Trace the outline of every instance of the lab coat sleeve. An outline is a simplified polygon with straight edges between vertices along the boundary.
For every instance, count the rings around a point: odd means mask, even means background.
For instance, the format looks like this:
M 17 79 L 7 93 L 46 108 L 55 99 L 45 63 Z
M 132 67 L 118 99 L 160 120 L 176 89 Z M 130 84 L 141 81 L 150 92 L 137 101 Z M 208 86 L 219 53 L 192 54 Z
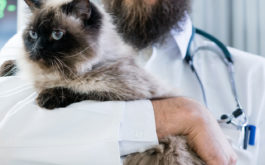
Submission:
M 71 165 L 75 164 L 80 165 L 90 164 L 95 165 L 120 165 L 119 139 L 120 123 L 122 117 L 122 113 L 125 108 L 125 102 L 104 102 L 86 101 L 73 104 L 65 108 L 48 111 L 39 107 L 36 103 L 37 94 L 31 84 L 17 76 L 0 78 L 0 155 L 0 165 L 21 165 L 50 164 Z
M 149 100 L 144 100 L 140 101 L 126 102 L 126 104 L 125 109 L 123 113 L 123 117 L 121 122 L 120 133 L 120 143 L 119 141 L 121 156 L 122 156 L 137 152 L 142 152 L 158 144 L 158 140 L 156 132 L 156 127 L 153 107 L 151 101 Z

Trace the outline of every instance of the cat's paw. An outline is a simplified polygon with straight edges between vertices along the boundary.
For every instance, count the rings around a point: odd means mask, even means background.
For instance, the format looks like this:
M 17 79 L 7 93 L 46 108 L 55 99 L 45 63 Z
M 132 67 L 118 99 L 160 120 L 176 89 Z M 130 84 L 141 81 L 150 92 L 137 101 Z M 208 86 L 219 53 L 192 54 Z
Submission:
M 5 62 L 1 65 L 0 70 L 0 77 L 4 77 L 16 75 L 14 74 L 17 72 L 17 68 L 15 60 L 10 60 Z
M 49 88 L 51 89 L 46 89 L 41 92 L 38 96 L 36 100 L 39 106 L 47 109 L 52 110 L 56 108 L 60 108 L 65 107 L 71 104 L 67 98 L 67 93 L 66 89 L 62 88 Z

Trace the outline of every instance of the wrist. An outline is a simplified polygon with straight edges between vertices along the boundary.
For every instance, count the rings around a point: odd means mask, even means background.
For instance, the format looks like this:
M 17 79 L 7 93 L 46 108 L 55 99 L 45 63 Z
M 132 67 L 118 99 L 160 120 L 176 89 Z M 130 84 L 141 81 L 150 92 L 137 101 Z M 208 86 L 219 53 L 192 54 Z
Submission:
M 175 98 L 174 98 L 162 100 L 156 100 L 152 101 L 155 117 L 156 125 L 156 129 L 159 140 L 160 139 L 170 135 L 183 135 L 188 136 L 193 132 L 198 131 L 199 128 L 205 126 L 203 125 L 207 124 L 207 120 L 209 112 L 202 106 L 198 103 L 194 101 L 187 98 L 179 97 Z

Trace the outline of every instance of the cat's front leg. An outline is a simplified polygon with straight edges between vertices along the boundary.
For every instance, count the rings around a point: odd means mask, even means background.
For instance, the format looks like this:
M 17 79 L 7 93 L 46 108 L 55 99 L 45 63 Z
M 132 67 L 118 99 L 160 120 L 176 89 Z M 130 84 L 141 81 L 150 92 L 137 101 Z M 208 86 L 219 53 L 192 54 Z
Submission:
M 66 107 L 71 104 L 74 103 L 86 100 L 103 101 L 116 101 L 127 100 L 126 98 L 121 95 L 119 95 L 115 93 L 103 91 L 92 91 L 83 94 L 75 92 L 72 90 L 67 88 L 59 87 L 55 87 L 57 88 L 52 88 L 46 89 L 40 92 L 39 96 L 37 98 L 37 102 L 39 106 L 51 110 L 57 108 L 61 108 Z
M 87 99 L 85 95 L 76 93 L 69 89 L 61 87 L 55 87 L 57 88 L 52 88 L 46 89 L 40 92 L 37 98 L 37 102 L 40 107 L 45 108 L 51 110 L 57 108 L 62 108 L 67 106 L 73 103 L 79 102 Z
M 9 60 L 5 62 L 1 65 L 0 70 L 0 77 L 4 77 L 11 76 L 15 75 L 17 71 L 16 61 L 14 60 Z

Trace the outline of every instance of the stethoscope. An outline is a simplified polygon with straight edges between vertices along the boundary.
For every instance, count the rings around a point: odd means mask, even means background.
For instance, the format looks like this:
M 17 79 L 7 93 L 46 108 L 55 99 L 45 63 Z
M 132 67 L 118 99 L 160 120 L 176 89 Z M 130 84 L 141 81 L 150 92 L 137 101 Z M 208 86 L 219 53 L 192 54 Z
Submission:
M 248 125 L 248 119 L 246 114 L 239 99 L 237 90 L 236 85 L 234 73 L 234 62 L 231 54 L 227 48 L 223 43 L 213 36 L 204 31 L 201 30 L 197 28 L 193 27 L 192 32 L 192 34 L 188 45 L 187 52 L 185 59 L 185 60 L 191 68 L 192 71 L 195 75 L 199 83 L 201 90 L 205 106 L 208 107 L 207 97 L 206 95 L 205 88 L 197 70 L 195 66 L 194 65 L 194 58 L 195 54 L 202 50 L 205 50 L 206 48 L 210 50 L 215 51 L 215 49 L 212 49 L 208 46 L 204 48 L 200 47 L 196 48 L 191 54 L 191 46 L 195 36 L 195 34 L 198 34 L 211 41 L 217 45 L 221 51 L 221 53 L 218 53 L 224 62 L 227 68 L 228 72 L 233 95 L 236 103 L 236 110 L 233 111 L 232 114 L 228 115 L 229 114 L 223 114 L 218 121 L 221 124 L 231 124 L 236 127 L 236 129 L 240 130 L 242 133 L 240 139 L 240 145 L 243 149 L 247 149 L 248 145 L 255 145 L 255 137 L 256 127 L 253 125 Z

